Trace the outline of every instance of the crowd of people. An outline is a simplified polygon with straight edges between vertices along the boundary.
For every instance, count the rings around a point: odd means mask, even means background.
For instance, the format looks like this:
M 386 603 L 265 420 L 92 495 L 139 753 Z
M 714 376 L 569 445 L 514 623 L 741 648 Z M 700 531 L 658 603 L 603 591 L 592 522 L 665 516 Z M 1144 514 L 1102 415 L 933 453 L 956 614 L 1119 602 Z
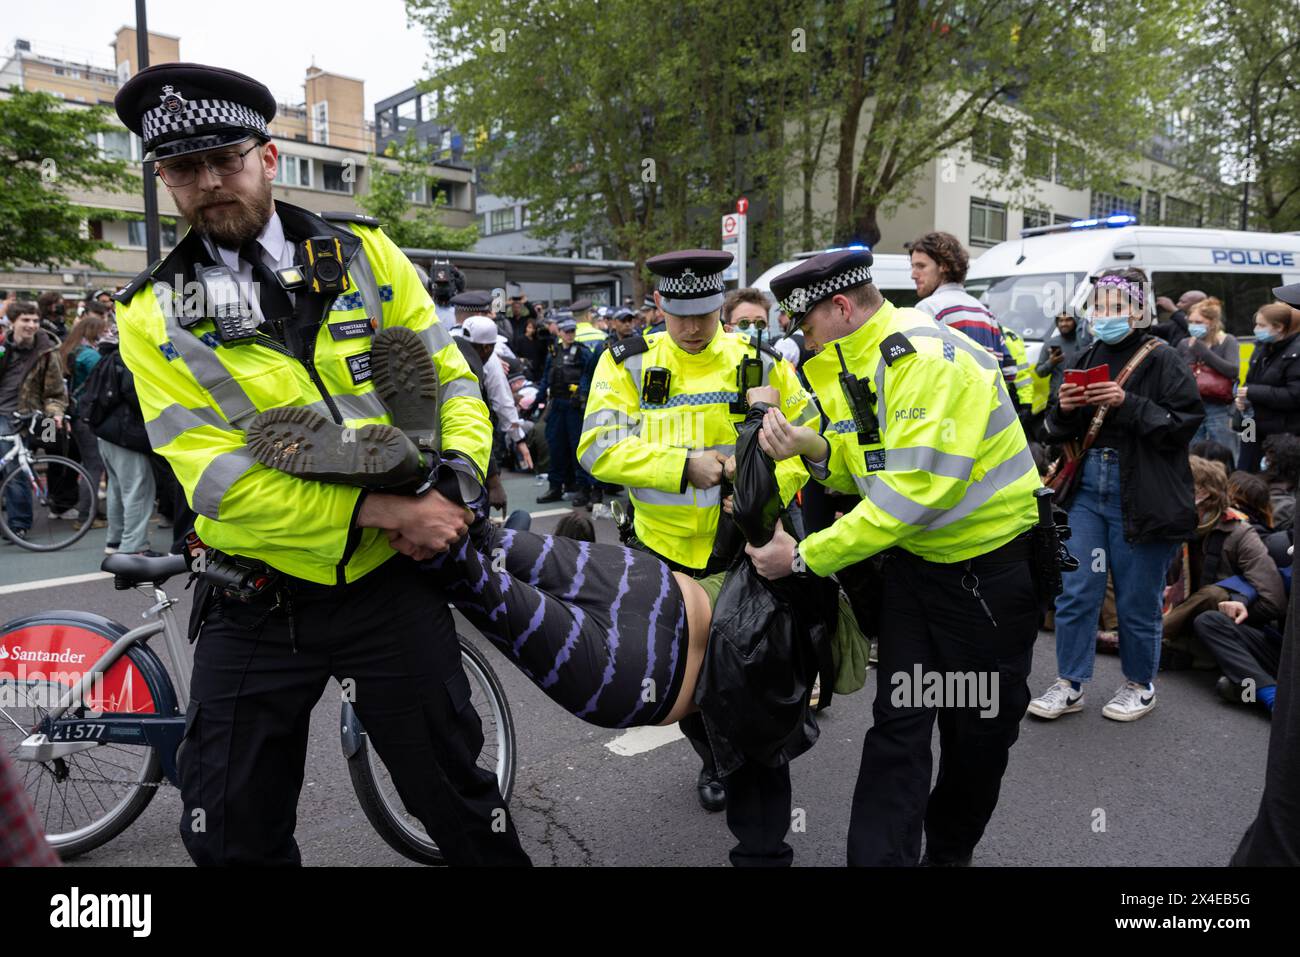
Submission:
M 189 507 L 168 465 L 151 448 L 130 372 L 119 356 L 113 292 L 100 289 L 78 302 L 50 290 L 33 298 L 0 289 L 0 327 L 0 435 L 21 435 L 23 441 L 81 463 L 92 478 L 92 489 L 79 489 L 77 479 L 64 469 L 51 469 L 48 521 L 85 522 L 89 517 L 96 528 L 107 528 L 105 552 L 156 555 L 150 540 L 150 524 L 166 529 L 185 522 Z M 34 521 L 31 490 L 22 482 L 7 485 L 5 506 L 11 530 L 22 539 L 28 537 Z

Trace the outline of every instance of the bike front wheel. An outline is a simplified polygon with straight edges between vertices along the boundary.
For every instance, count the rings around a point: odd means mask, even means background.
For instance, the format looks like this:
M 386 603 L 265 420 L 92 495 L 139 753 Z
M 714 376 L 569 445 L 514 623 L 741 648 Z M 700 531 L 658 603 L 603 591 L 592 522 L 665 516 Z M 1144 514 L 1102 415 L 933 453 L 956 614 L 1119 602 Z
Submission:
M 9 541 L 29 550 L 41 552 L 66 548 L 81 539 L 92 527 L 98 508 L 98 485 L 81 464 L 63 456 L 34 453 L 30 460 L 30 473 L 20 467 L 13 467 L 0 484 L 0 501 L 4 505 L 0 518 L 0 531 Z
M 370 823 L 390 847 L 412 860 L 431 865 L 445 865 L 445 857 L 419 820 L 407 811 L 388 772 L 354 714 L 349 718 L 355 723 L 361 744 L 348 759 L 349 772 L 360 804 Z M 508 805 L 512 791 L 516 766 L 515 733 L 512 715 L 501 682 L 485 656 L 464 637 L 460 636 L 461 661 L 471 688 L 471 704 L 479 715 L 483 730 L 484 742 L 478 765 L 495 774 L 502 798 Z

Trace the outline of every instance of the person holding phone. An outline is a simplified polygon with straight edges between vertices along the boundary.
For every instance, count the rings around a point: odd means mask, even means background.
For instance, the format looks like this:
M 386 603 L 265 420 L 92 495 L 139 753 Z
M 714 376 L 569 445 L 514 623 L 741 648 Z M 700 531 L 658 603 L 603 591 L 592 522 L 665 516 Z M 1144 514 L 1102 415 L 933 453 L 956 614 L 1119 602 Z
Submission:
M 1055 330 L 1046 340 L 1035 369 L 1038 378 L 1049 377 L 1049 402 L 1055 402 L 1066 370 L 1072 367 L 1077 357 L 1091 344 L 1092 340 L 1086 329 L 1081 329 L 1074 315 L 1064 311 L 1055 318 Z
M 1055 609 L 1058 679 L 1029 705 L 1029 713 L 1048 720 L 1084 708 L 1083 685 L 1092 679 L 1098 618 L 1106 590 L 1107 572 L 1113 577 L 1119 623 L 1119 649 L 1125 682 L 1103 709 L 1103 715 L 1117 721 L 1135 721 L 1153 709 L 1161 639 L 1161 606 L 1165 572 L 1178 544 L 1194 535 L 1197 523 L 1187 446 L 1205 415 L 1195 381 L 1182 355 L 1162 342 L 1146 347 L 1152 340 L 1147 276 L 1139 269 L 1108 270 L 1095 280 L 1089 310 L 1091 330 L 1097 341 L 1078 357 L 1073 368 L 1088 370 L 1103 366 L 1104 380 L 1095 374 L 1087 386 L 1065 380 L 1047 412 L 1043 430 L 1052 443 L 1083 440 L 1097 411 L 1106 410 L 1101 426 L 1080 464 L 1078 482 L 1062 499 L 1069 509 L 1072 553 L 1080 558 L 1080 569 L 1065 576 Z M 1143 348 L 1147 348 L 1122 384 L 1117 380 Z

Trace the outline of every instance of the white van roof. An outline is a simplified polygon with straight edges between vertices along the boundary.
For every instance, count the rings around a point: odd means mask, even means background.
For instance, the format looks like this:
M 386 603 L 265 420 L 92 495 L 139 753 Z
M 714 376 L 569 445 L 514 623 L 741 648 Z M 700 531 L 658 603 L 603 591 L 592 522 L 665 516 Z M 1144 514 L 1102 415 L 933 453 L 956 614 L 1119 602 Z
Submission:
M 883 254 L 873 254 L 872 277 L 875 285 L 883 291 L 896 290 L 914 291 L 915 287 L 910 277 L 910 257 L 904 254 Z M 797 254 L 795 258 L 769 268 L 749 285 L 770 293 L 771 279 L 792 268 L 812 256 L 818 255 L 823 251 L 811 251 Z
M 1150 272 L 1245 272 L 1282 273 L 1284 283 L 1300 281 L 1300 234 L 1279 234 L 1229 230 L 1129 225 L 1115 228 L 1097 228 L 1062 231 L 1009 240 L 990 248 L 972 262 L 967 279 L 1055 273 L 1094 273 L 1102 269 L 1133 265 Z

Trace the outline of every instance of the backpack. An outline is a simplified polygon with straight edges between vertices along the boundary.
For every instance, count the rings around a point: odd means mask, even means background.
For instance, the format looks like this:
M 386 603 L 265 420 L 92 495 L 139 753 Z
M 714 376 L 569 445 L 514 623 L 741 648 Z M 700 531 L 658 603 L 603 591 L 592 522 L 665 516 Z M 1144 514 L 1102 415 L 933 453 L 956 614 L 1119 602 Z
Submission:
M 93 428 L 103 423 L 121 401 L 122 383 L 119 371 L 120 356 L 116 351 L 98 361 L 76 394 L 77 414 Z

